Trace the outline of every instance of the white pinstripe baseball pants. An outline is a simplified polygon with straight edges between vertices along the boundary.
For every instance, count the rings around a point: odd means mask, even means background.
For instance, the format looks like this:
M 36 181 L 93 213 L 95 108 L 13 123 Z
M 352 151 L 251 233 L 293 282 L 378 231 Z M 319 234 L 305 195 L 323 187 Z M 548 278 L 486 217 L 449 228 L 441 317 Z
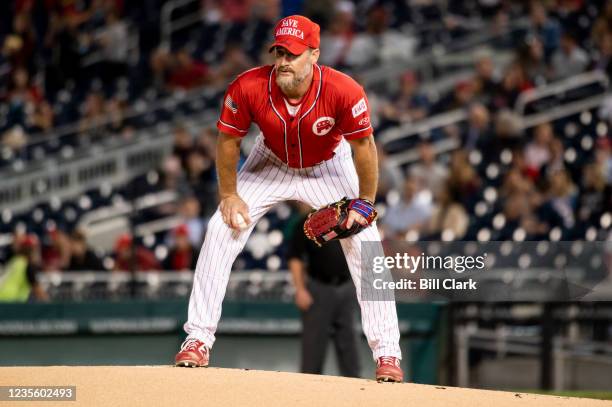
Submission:
M 316 208 L 338 200 L 345 196 L 355 198 L 358 194 L 358 178 L 353 162 L 349 143 L 343 139 L 333 158 L 315 166 L 303 169 L 290 168 L 276 157 L 263 143 L 263 138 L 259 136 L 252 151 L 238 175 L 238 193 L 248 206 L 252 223 L 249 228 L 241 232 L 234 231 L 223 222 L 218 209 L 211 219 L 197 263 L 188 311 L 188 320 L 183 326 L 189 337 L 199 339 L 211 348 L 214 343 L 217 325 L 221 315 L 222 304 L 232 265 L 244 246 L 256 222 L 275 204 L 288 200 L 300 200 Z M 375 223 L 359 234 L 340 240 L 356 290 L 361 310 L 361 317 L 363 329 L 375 359 L 381 356 L 393 356 L 401 358 L 398 324 L 394 300 L 362 300 L 361 279 L 361 242 L 381 241 Z

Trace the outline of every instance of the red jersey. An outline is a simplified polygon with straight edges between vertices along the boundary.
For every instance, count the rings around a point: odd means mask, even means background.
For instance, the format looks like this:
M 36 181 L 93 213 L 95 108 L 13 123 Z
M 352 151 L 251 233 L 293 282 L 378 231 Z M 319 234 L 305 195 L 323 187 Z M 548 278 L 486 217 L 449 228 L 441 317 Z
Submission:
M 333 157 L 335 149 L 343 137 L 348 140 L 366 137 L 372 134 L 368 101 L 363 88 L 348 76 L 329 67 L 314 65 L 312 85 L 301 100 L 299 109 L 293 117 L 289 112 L 285 96 L 276 84 L 274 66 L 270 65 L 252 69 L 241 74 L 229 86 L 224 98 L 220 118 L 217 123 L 218 130 L 232 136 L 242 137 L 246 135 L 252 122 L 256 123 L 262 132 L 266 146 L 281 160 L 294 168 L 310 167 Z

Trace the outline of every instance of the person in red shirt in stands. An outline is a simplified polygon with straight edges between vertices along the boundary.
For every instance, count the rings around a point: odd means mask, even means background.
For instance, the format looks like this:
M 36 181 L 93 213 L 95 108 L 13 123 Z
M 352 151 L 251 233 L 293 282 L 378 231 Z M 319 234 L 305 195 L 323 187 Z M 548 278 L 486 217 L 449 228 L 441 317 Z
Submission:
M 170 74 L 168 81 L 168 86 L 172 89 L 177 89 L 188 90 L 200 86 L 208 81 L 209 72 L 208 71 L 208 67 L 203 63 L 194 59 L 186 50 L 181 50 L 176 53 L 174 64 L 175 62 L 175 65 Z
M 131 235 L 127 234 L 120 235 L 115 244 L 115 262 L 113 271 L 131 271 L 132 269 L 136 271 L 144 271 L 163 270 L 159 262 L 156 258 L 153 252 L 143 247 L 138 245 L 133 248 L 133 239 Z
M 173 232 L 174 244 L 164 262 L 164 269 L 168 271 L 175 271 L 194 270 L 198 256 L 198 252 L 192 246 L 189 239 L 189 231 L 187 225 L 182 224 L 175 228 Z

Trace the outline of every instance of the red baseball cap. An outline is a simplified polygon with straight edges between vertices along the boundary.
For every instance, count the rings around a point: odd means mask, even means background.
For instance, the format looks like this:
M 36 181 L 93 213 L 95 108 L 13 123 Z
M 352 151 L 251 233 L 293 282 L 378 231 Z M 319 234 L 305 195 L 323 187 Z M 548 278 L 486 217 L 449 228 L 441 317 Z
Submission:
M 36 235 L 32 234 L 28 234 L 23 236 L 18 240 L 18 245 L 22 247 L 34 247 L 38 246 L 38 238 Z
M 124 250 L 130 248 L 132 244 L 132 236 L 129 234 L 121 234 L 118 238 L 115 243 L 115 251 Z
M 320 42 L 320 26 L 306 17 L 299 15 L 293 15 L 281 19 L 276 25 L 274 29 L 275 42 L 269 48 L 270 53 L 274 47 L 278 46 L 286 48 L 291 54 L 298 55 L 302 54 L 307 48 L 319 48 Z
M 181 224 L 174 229 L 174 235 L 177 236 L 189 236 L 189 230 L 187 225 L 185 224 Z

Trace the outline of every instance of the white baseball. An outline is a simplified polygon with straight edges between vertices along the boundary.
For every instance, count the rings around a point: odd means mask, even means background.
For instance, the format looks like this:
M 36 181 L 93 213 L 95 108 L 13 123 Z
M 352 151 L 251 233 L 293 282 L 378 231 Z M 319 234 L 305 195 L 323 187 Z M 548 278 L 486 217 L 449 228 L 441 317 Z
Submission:
M 241 231 L 247 228 L 248 226 L 244 218 L 241 214 L 237 213 L 235 217 L 236 222 L 235 223 Z

